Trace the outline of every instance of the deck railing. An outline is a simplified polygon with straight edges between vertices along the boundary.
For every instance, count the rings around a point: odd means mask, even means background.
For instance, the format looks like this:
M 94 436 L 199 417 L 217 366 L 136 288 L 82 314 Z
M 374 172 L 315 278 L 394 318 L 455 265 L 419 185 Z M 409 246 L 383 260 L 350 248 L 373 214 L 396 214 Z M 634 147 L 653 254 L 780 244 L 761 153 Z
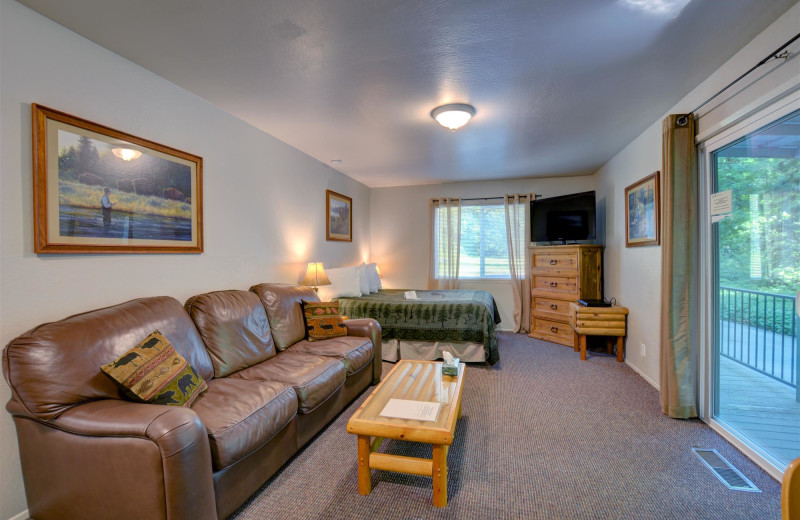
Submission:
M 719 346 L 721 355 L 797 389 L 798 367 L 798 329 L 800 325 L 795 310 L 794 297 L 727 287 L 720 287 L 719 311 L 720 315 Z

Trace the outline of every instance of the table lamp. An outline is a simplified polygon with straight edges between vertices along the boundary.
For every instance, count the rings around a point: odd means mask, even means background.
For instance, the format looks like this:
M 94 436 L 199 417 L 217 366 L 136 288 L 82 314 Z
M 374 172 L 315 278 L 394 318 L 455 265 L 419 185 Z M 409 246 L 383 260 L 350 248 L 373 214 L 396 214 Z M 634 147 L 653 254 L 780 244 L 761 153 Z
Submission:
M 312 286 L 315 292 L 318 292 L 318 286 L 325 285 L 330 285 L 331 283 L 324 271 L 323 264 L 320 262 L 311 262 L 313 263 L 308 263 L 307 270 L 303 279 L 300 284 L 304 286 Z

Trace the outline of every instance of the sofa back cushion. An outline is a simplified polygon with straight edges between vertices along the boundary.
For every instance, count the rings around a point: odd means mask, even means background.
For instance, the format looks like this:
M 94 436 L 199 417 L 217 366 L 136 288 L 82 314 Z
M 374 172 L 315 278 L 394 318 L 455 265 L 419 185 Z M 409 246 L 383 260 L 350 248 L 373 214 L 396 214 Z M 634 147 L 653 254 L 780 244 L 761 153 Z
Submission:
M 275 356 L 276 352 L 266 312 L 258 296 L 251 292 L 238 290 L 225 290 L 193 296 L 186 302 L 185 307 L 195 324 L 211 357 L 215 377 L 224 377 Z
M 301 308 L 301 300 L 319 302 L 319 298 L 312 288 L 287 284 L 264 283 L 252 287 L 249 289 L 259 297 L 266 311 L 276 347 L 279 351 L 284 350 L 299 341 L 305 338 L 306 334 L 303 312 Z
M 116 359 L 141 342 L 157 328 L 204 380 L 213 378 L 213 368 L 211 360 L 193 323 L 179 302 L 172 297 L 151 297 L 131 301 L 117 305 L 72 316 L 60 321 L 41 325 L 12 340 L 3 351 L 3 372 L 14 396 L 31 415 L 43 420 L 53 419 L 68 409 L 89 400 L 125 398 L 119 387 L 100 370 L 101 366 Z

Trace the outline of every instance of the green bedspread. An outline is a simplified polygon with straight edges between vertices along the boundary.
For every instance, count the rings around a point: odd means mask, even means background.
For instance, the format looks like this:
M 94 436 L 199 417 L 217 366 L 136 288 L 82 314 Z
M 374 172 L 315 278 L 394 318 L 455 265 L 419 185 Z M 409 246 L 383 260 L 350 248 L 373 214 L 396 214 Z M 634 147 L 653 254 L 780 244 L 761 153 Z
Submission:
M 389 339 L 435 341 L 465 341 L 483 344 L 488 363 L 495 364 L 499 359 L 495 326 L 501 322 L 493 296 L 485 291 L 459 290 L 416 290 L 417 300 L 405 300 L 403 289 L 387 289 L 366 296 L 338 298 L 341 314 L 350 318 L 372 318 L 378 321 L 382 328 L 382 338 Z

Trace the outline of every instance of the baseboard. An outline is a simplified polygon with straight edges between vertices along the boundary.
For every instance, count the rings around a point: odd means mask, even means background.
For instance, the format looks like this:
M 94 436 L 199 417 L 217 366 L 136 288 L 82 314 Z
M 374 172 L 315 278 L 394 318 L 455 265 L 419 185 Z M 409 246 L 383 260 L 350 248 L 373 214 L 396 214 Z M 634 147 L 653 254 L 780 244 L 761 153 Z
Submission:
M 11 520 L 27 520 L 29 517 L 28 510 L 26 510 L 22 512 L 8 519 Z
M 625 363 L 650 384 L 657 390 L 660 390 L 660 385 L 647 375 L 641 370 L 627 359 L 626 358 Z

